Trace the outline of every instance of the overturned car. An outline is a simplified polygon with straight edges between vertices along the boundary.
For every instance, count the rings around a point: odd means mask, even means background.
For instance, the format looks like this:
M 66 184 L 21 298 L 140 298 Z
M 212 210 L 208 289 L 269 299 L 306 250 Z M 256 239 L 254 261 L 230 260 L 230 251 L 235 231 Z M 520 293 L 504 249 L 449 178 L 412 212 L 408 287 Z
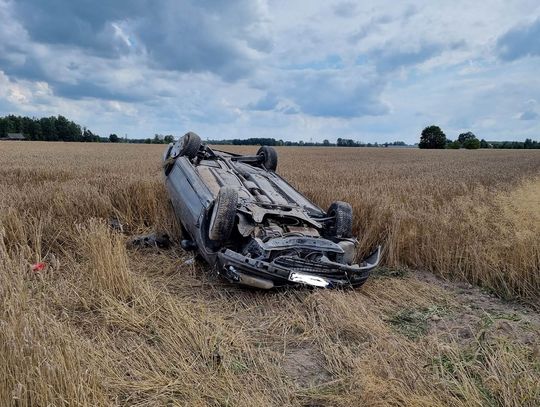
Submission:
M 163 166 L 167 187 L 175 213 L 182 226 L 183 234 L 182 248 L 196 250 L 211 265 L 217 266 L 219 273 L 231 282 L 264 289 L 293 284 L 300 284 L 318 287 L 361 286 L 367 279 L 371 270 L 377 266 L 380 256 L 380 247 L 359 263 L 355 263 L 357 241 L 352 235 L 352 208 L 347 202 L 333 202 L 326 212 L 311 202 L 276 173 L 278 159 L 276 150 L 267 146 L 260 147 L 256 155 L 239 155 L 214 149 L 202 143 L 200 137 L 190 131 L 174 143 L 169 144 L 163 156 Z

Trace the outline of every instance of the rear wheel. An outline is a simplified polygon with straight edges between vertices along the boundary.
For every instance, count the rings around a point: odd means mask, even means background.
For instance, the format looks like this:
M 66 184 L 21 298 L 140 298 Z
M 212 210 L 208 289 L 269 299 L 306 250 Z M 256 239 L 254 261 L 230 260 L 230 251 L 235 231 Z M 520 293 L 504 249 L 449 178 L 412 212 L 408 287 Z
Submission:
M 352 209 L 351 205 L 345 202 L 340 201 L 336 201 L 331 204 L 327 212 L 328 216 L 333 217 L 334 218 L 329 228 L 328 234 L 333 237 L 348 238 L 352 236 Z
M 276 171 L 277 167 L 278 160 L 277 151 L 273 147 L 267 146 L 262 146 L 257 153 L 258 156 L 261 156 L 261 161 L 265 168 L 271 171 Z
M 165 153 L 164 158 L 164 162 L 163 166 L 164 170 L 166 176 L 168 176 L 174 166 L 175 161 L 177 157 L 186 156 L 191 159 L 195 158 L 200 148 L 202 143 L 200 137 L 196 133 L 192 132 L 188 132 L 183 136 L 175 143 L 169 146 Z
M 209 225 L 209 238 L 216 243 L 224 243 L 230 236 L 235 223 L 238 198 L 238 192 L 235 188 L 225 186 L 221 188 L 215 201 Z
M 196 133 L 192 132 L 188 132 L 177 142 L 178 146 L 178 151 L 172 155 L 179 156 L 186 156 L 191 159 L 196 156 L 200 148 L 202 143 L 200 137 Z

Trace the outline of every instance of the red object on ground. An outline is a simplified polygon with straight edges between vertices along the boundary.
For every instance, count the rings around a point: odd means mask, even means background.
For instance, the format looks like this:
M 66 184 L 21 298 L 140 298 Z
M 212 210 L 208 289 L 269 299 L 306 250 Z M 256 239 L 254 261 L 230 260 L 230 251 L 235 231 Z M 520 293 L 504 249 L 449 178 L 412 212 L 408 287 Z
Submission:
M 46 265 L 46 264 L 42 262 L 37 262 L 39 263 L 33 264 L 31 268 L 33 272 L 39 272 L 45 269 Z

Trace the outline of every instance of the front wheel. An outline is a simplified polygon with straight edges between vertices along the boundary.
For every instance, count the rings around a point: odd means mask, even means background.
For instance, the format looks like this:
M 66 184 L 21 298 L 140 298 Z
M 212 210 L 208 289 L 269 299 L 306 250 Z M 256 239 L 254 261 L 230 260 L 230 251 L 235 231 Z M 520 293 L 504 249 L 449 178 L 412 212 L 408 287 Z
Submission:
M 332 217 L 334 218 L 332 222 L 329 227 L 328 235 L 333 237 L 344 238 L 348 238 L 352 236 L 352 208 L 350 204 L 345 202 L 340 201 L 336 201 L 331 204 L 327 212 L 328 216 Z
M 170 155 L 175 158 L 181 156 L 186 156 L 191 159 L 195 158 L 202 144 L 201 138 L 197 134 L 193 132 L 188 132 L 177 141 L 174 146 L 172 150 Z
M 267 146 L 263 146 L 258 150 L 257 155 L 261 157 L 261 161 L 264 167 L 268 170 L 275 172 L 277 168 L 278 158 L 277 151 L 273 147 Z
M 217 243 L 224 243 L 230 236 L 235 223 L 238 200 L 238 191 L 231 187 L 224 186 L 220 189 L 212 210 L 212 213 L 209 224 L 209 239 Z

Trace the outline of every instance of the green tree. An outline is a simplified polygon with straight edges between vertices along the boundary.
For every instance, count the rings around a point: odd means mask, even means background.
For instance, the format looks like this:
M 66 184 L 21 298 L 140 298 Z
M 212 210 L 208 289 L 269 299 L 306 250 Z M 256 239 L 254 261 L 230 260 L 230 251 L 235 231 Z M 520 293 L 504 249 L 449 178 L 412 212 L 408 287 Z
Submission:
M 115 134 L 110 134 L 109 139 L 110 142 L 113 143 L 118 143 L 119 139 L 119 137 Z
M 0 137 L 6 137 L 8 132 L 8 126 L 9 126 L 7 118 L 0 118 Z
M 485 139 L 481 139 L 480 142 L 480 148 L 489 148 L 489 144 Z
M 54 141 L 58 140 L 55 123 L 56 119 L 55 117 L 51 117 L 47 118 L 45 117 L 40 119 L 40 123 L 42 134 L 43 140 L 48 141 Z
M 462 147 L 458 140 L 451 142 L 447 145 L 447 148 L 452 149 L 460 149 Z
M 174 136 L 170 135 L 166 135 L 163 140 L 165 144 L 173 143 L 174 141 Z
M 463 147 L 467 149 L 479 149 L 480 147 L 480 142 L 475 136 L 474 138 L 470 138 L 466 139 L 464 143 L 463 142 Z
M 99 136 L 92 133 L 89 129 L 85 128 L 83 129 L 82 140 L 84 142 L 99 142 Z
M 424 149 L 444 149 L 446 145 L 446 136 L 442 130 L 437 126 L 433 125 L 427 127 L 422 131 L 419 146 L 419 148 Z
M 459 143 L 463 146 L 464 146 L 465 142 L 470 139 L 476 139 L 476 136 L 471 132 L 465 132 L 467 133 L 463 133 L 459 134 L 458 139 L 457 139 Z
M 55 125 L 56 133 L 59 139 L 63 141 L 72 141 L 74 140 L 74 136 L 71 131 L 70 124 L 69 120 L 63 116 L 59 115 L 56 120 Z

